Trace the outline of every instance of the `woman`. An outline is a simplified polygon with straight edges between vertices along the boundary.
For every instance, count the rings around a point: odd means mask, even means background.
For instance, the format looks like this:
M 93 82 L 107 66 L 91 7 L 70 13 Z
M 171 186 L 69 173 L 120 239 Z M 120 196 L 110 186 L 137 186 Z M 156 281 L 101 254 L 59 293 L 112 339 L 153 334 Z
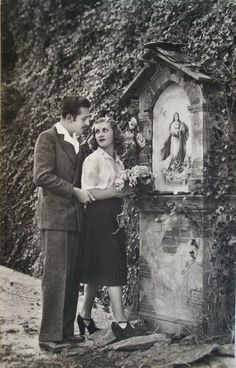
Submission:
M 122 303 L 122 285 L 126 284 L 127 278 L 126 252 L 124 234 L 123 229 L 118 231 L 117 216 L 121 211 L 121 198 L 125 195 L 115 189 L 115 180 L 124 167 L 116 152 L 122 146 L 122 133 L 112 118 L 100 118 L 94 124 L 91 143 L 96 150 L 84 160 L 82 172 L 82 188 L 87 189 L 92 193 L 96 201 L 88 205 L 85 211 L 85 228 L 86 226 L 84 248 L 81 257 L 82 261 L 80 282 L 88 285 L 85 288 L 85 297 L 83 306 L 80 314 L 77 319 L 81 335 L 85 333 L 86 328 L 90 334 L 98 330 L 91 316 L 92 307 L 99 286 L 107 286 L 112 306 L 114 321 L 112 324 L 112 330 L 118 340 L 134 335 L 134 329 L 127 320 L 124 311 Z
M 186 124 L 180 120 L 179 113 L 175 112 L 173 118 L 169 128 L 170 132 L 168 139 L 164 142 L 164 146 L 161 151 L 162 155 L 162 160 L 165 160 L 166 165 L 165 170 L 165 174 L 168 174 L 169 171 L 174 172 L 181 173 L 185 169 L 187 156 L 186 153 L 186 143 L 189 136 L 189 130 Z

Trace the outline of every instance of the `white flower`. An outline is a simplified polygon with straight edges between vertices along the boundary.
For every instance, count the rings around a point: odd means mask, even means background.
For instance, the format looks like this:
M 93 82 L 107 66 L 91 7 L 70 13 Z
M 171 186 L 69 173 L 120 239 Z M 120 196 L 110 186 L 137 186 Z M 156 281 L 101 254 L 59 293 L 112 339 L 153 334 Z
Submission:
M 137 178 L 136 177 L 132 177 L 132 175 L 129 179 L 129 186 L 131 187 L 135 187 L 137 184 Z
M 122 170 L 119 174 L 115 181 L 115 185 L 116 189 L 122 191 L 125 186 L 126 182 L 128 182 L 128 175 L 129 169 L 125 170 Z
M 133 187 L 134 186 L 136 186 L 138 182 L 145 184 L 149 184 L 151 181 L 153 177 L 153 175 L 147 166 L 141 165 L 136 165 L 130 169 L 128 173 L 129 181 L 129 185 Z
M 146 142 L 145 138 L 142 133 L 139 132 L 136 137 L 136 140 L 138 144 L 141 148 L 144 148 L 146 144 Z
M 132 188 L 137 186 L 139 184 L 138 183 L 146 185 L 152 182 L 153 178 L 154 178 L 152 173 L 147 166 L 141 165 L 137 165 L 129 169 L 127 169 L 120 172 L 116 180 L 115 181 L 115 185 L 118 190 L 122 190 L 125 186 L 128 186 Z
M 122 191 L 125 185 L 125 181 L 122 179 L 118 177 L 115 181 L 115 186 L 117 190 Z
M 132 144 L 133 142 L 133 133 L 132 133 L 128 131 L 126 131 L 125 133 L 124 131 L 123 138 L 124 136 L 125 145 L 128 146 Z
M 129 169 L 125 170 L 122 170 L 119 174 L 118 178 L 123 180 L 126 181 L 128 180 L 128 175 Z
M 131 130 L 133 130 L 137 125 L 137 121 L 135 117 L 132 117 L 128 124 L 129 124 L 130 131 Z
M 151 173 L 148 167 L 143 165 L 137 165 L 133 167 L 130 170 L 130 174 L 131 176 L 142 177 L 150 176 L 151 174 Z
M 223 206 L 219 206 L 216 211 L 216 213 L 220 214 L 224 211 L 224 207 Z

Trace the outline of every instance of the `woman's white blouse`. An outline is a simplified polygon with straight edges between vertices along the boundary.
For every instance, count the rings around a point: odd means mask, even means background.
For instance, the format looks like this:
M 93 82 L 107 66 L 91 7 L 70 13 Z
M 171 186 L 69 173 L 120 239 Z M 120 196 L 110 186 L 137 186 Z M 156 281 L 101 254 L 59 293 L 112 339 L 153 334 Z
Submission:
M 101 148 L 99 146 L 96 151 L 89 155 L 84 161 L 82 169 L 82 176 L 81 183 L 83 189 L 106 189 L 111 188 L 114 184 L 115 180 L 121 171 L 124 170 L 124 165 L 116 154 L 115 160 L 106 152 Z

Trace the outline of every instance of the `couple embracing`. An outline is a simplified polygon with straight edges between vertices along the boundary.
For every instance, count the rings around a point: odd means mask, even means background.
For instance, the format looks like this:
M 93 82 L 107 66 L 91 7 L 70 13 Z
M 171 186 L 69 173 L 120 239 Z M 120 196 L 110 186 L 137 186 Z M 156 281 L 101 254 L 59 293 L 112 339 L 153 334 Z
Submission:
M 85 332 L 94 333 L 98 328 L 91 316 L 92 307 L 99 286 L 107 286 L 112 306 L 113 320 L 111 328 L 117 340 L 135 335 L 134 329 L 126 319 L 122 302 L 122 285 L 126 284 L 127 280 L 126 250 L 123 230 L 117 231 L 117 216 L 121 211 L 121 200 L 125 194 L 115 189 L 115 180 L 124 167 L 117 154 L 117 150 L 122 146 L 123 137 L 119 128 L 114 120 L 108 117 L 97 119 L 92 128 L 92 135 L 90 141 L 93 152 L 85 158 L 86 144 L 79 144 L 78 138 L 88 129 L 90 122 L 90 104 L 87 99 L 77 96 L 67 96 L 63 100 L 61 112 L 61 120 L 52 127 L 40 134 L 35 145 L 33 179 L 38 189 L 38 217 L 44 265 L 42 284 L 43 299 L 42 308 L 42 318 L 39 339 L 40 347 L 55 352 L 81 341 Z M 76 317 L 79 288 L 79 283 L 85 283 L 85 291 L 84 302 L 80 313 Z M 81 333 L 79 337 L 74 334 L 74 323 L 76 319 Z

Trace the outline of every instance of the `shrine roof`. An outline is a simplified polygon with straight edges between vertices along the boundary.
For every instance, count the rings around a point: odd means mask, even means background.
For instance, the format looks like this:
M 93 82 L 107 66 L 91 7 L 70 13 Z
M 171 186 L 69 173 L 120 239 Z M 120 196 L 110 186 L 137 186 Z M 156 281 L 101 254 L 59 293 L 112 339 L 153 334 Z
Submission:
M 205 74 L 199 71 L 199 66 L 195 62 L 191 60 L 189 56 L 183 53 L 181 50 L 185 45 L 184 44 L 167 42 L 163 41 L 157 42 L 149 42 L 143 46 L 148 50 L 142 55 L 141 60 L 144 64 L 144 66 L 134 79 L 131 82 L 125 90 L 122 96 L 122 100 L 132 98 L 134 99 L 139 97 L 140 94 L 157 70 L 157 66 L 161 61 L 165 63 L 171 67 L 181 71 L 189 76 L 199 82 L 208 82 L 212 79 Z

